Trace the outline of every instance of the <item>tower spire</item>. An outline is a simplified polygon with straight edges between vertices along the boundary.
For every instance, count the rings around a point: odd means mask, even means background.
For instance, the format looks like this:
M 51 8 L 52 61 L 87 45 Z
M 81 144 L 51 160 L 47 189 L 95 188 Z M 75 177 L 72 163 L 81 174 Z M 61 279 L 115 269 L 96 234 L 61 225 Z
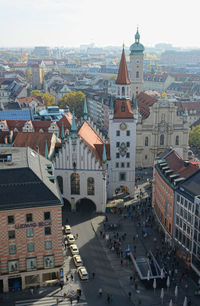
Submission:
M 102 162 L 104 165 L 107 161 L 107 159 L 106 152 L 105 143 L 104 142 L 103 149 L 102 158 Z
M 72 138 L 76 138 L 77 134 L 77 128 L 75 118 L 75 113 L 73 109 L 72 125 L 71 128 L 71 136 Z
M 123 85 L 129 85 L 130 83 L 126 61 L 124 49 L 124 45 L 123 43 L 123 48 L 121 57 L 119 69 L 117 78 L 116 83 L 116 84 Z
M 48 150 L 47 139 L 45 141 L 45 158 L 48 159 L 48 154 L 49 154 Z
M 84 99 L 84 114 L 83 119 L 86 121 L 88 118 L 88 112 L 87 107 L 86 96 Z

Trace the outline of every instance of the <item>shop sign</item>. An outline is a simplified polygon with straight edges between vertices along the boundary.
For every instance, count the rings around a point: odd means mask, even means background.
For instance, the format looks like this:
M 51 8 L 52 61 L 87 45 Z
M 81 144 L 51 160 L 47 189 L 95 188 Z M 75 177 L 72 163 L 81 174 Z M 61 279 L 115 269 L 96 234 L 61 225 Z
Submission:
M 30 223 L 20 224 L 16 224 L 15 228 L 18 229 L 24 228 L 37 227 L 48 226 L 52 225 L 52 222 L 50 221 L 45 221 L 43 222 L 36 222 Z

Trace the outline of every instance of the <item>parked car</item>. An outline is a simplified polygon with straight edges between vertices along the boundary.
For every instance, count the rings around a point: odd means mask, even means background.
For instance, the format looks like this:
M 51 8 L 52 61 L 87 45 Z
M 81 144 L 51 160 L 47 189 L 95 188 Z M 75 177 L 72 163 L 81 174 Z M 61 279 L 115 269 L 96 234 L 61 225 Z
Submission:
M 73 258 L 74 263 L 76 267 L 82 266 L 83 264 L 82 260 L 80 255 L 74 255 Z
M 73 244 L 75 241 L 75 239 L 73 235 L 72 234 L 68 234 L 66 237 L 66 239 L 68 243 L 69 244 Z
M 78 266 L 77 272 L 78 270 L 78 274 L 81 280 L 87 280 L 88 278 L 88 273 L 85 267 L 84 266 L 80 266 L 79 268 Z
M 65 225 L 65 234 L 71 234 L 71 229 L 70 225 Z
M 80 253 L 79 252 L 77 245 L 73 244 L 72 245 L 71 244 L 69 248 L 70 250 L 72 255 L 76 255 Z

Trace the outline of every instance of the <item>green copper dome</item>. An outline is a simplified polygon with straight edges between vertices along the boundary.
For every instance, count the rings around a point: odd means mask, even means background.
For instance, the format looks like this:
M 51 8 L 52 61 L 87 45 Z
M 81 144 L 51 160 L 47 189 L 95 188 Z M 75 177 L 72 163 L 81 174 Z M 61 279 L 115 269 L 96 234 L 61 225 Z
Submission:
M 144 46 L 139 42 L 140 40 L 140 35 L 138 31 L 138 28 L 137 31 L 135 35 L 135 43 L 130 46 L 131 55 L 134 54 L 143 54 L 144 48 Z

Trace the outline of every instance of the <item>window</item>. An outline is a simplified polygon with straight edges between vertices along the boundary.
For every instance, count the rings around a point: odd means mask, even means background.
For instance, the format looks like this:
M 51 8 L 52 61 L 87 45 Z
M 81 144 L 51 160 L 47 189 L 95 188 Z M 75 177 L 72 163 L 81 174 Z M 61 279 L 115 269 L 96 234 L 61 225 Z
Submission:
M 139 71 L 136 71 L 136 78 L 139 78 Z
M 51 250 L 52 248 L 52 241 L 50 240 L 46 240 L 45 243 L 45 250 Z
M 131 167 L 130 166 L 130 163 L 128 161 L 127 163 L 127 168 Z
M 95 194 L 95 190 L 94 179 L 95 178 L 89 177 L 87 181 L 87 191 L 88 189 L 87 194 L 90 195 L 94 195 Z
M 178 135 L 176 136 L 175 145 L 179 145 L 179 136 Z
M 44 212 L 44 220 L 51 220 L 51 213 L 49 212 Z
M 57 179 L 60 190 L 63 195 L 63 178 L 61 176 L 57 176 Z
M 116 158 L 120 158 L 120 153 L 116 153 Z
M 127 130 L 126 132 L 126 136 L 130 136 L 130 130 Z
M 125 181 L 126 179 L 126 173 L 120 173 L 119 176 L 119 180 L 121 181 Z
M 26 261 L 27 271 L 33 270 L 37 269 L 37 262 L 36 257 L 32 258 L 27 258 Z
M 18 272 L 19 270 L 19 264 L 18 260 L 12 260 L 8 261 L 8 269 L 9 273 Z
M 125 96 L 125 87 L 122 87 L 122 96 Z
M 119 163 L 117 161 L 116 166 L 116 168 L 119 168 Z
M 44 229 L 45 235 L 51 235 L 51 227 L 45 227 Z
M 14 215 L 10 215 L 9 217 L 8 215 L 8 224 L 14 224 L 15 223 L 14 219 Z
M 126 142 L 126 146 L 129 147 L 130 147 L 130 142 Z
M 35 246 L 33 242 L 29 242 L 28 244 L 27 242 L 27 252 L 29 252 L 30 253 L 35 251 Z
M 27 224 L 28 222 L 32 222 L 33 220 L 33 218 L 32 213 L 28 213 L 30 214 L 26 214 L 26 220 Z
M 126 158 L 130 158 L 130 153 L 128 151 L 126 154 Z
M 116 132 L 116 136 L 120 136 L 120 131 L 118 129 Z
M 147 160 L 148 156 L 146 154 L 145 156 L 145 160 Z
M 147 135 L 145 138 L 145 146 L 148 146 L 148 141 L 149 143 Z
M 16 245 L 15 244 L 11 244 L 10 246 L 9 244 L 9 254 L 12 255 L 13 255 L 17 253 Z
M 34 229 L 32 228 L 27 228 L 26 231 L 26 236 L 29 238 L 34 236 Z
M 122 103 L 121 106 L 121 112 L 125 112 L 125 103 Z
M 160 135 L 160 145 L 164 145 L 164 135 L 162 135 L 164 134 Z
M 120 146 L 120 142 L 116 142 L 116 147 L 119 147 Z
M 50 256 L 44 256 L 44 268 L 50 268 L 54 267 L 54 256 L 52 255 L 48 255 Z
M 71 194 L 80 194 L 80 177 L 78 173 L 73 173 L 71 176 Z
M 9 240 L 14 239 L 15 239 L 15 230 L 11 230 L 9 231 L 8 232 L 8 236 Z
M 124 168 L 125 165 L 123 161 L 121 164 L 121 168 Z

